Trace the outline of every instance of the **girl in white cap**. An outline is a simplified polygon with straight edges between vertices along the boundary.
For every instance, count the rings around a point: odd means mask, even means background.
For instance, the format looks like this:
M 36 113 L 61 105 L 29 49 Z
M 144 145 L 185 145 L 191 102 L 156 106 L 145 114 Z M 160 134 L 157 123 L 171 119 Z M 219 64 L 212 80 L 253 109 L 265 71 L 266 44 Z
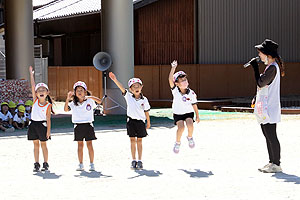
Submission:
M 132 160 L 131 167 L 133 169 L 143 169 L 142 156 L 142 138 L 147 136 L 147 131 L 145 130 L 150 128 L 150 118 L 149 116 L 150 106 L 147 98 L 141 93 L 143 85 L 141 80 L 138 78 L 133 78 L 128 81 L 129 90 L 125 89 L 121 83 L 117 79 L 115 75 L 110 71 L 109 76 L 115 83 L 119 88 L 124 96 L 127 104 L 127 134 L 129 135 L 131 143 L 131 151 L 133 162 Z M 136 149 L 138 152 L 138 162 L 136 159 Z M 144 123 L 147 119 L 147 125 Z
M 83 140 L 85 139 L 89 154 L 90 162 L 90 171 L 95 171 L 94 160 L 94 151 L 92 141 L 97 139 L 95 135 L 93 123 L 94 119 L 94 110 L 96 107 L 95 100 L 97 103 L 101 103 L 101 101 L 98 97 L 90 96 L 90 94 L 85 83 L 81 81 L 77 81 L 73 86 L 74 92 L 70 91 L 68 92 L 67 97 L 64 108 L 65 112 L 72 111 L 72 123 L 74 123 L 74 141 L 78 141 L 78 152 L 79 166 L 77 171 L 84 171 L 83 158 L 83 147 L 84 145 Z M 74 100 L 69 103 L 72 98 Z
M 48 151 L 46 141 L 51 138 L 50 134 L 51 124 L 51 112 L 54 113 L 52 109 L 52 101 L 49 95 L 49 88 L 45 83 L 41 83 L 35 84 L 34 77 L 34 72 L 32 67 L 30 65 L 29 69 L 31 82 L 32 94 L 34 102 L 32 108 L 31 120 L 28 131 L 27 136 L 28 134 L 28 140 L 33 140 L 34 146 L 34 156 L 35 160 L 34 167 L 34 172 L 38 172 L 40 168 L 39 159 L 39 147 L 41 146 L 43 154 L 44 160 L 42 171 L 46 171 L 49 167 L 48 162 Z
M 185 122 L 188 129 L 188 134 L 187 138 L 190 148 L 194 148 L 195 144 L 193 137 L 193 129 L 194 131 L 193 123 L 194 113 L 196 113 L 196 122 L 198 123 L 200 122 L 197 104 L 197 97 L 194 91 L 189 88 L 188 85 L 187 74 L 182 71 L 175 72 L 177 65 L 177 61 L 174 60 L 171 64 L 171 69 L 169 75 L 169 83 L 172 91 L 173 97 L 172 109 L 173 109 L 174 124 L 177 125 L 176 141 L 173 149 L 174 153 L 179 153 L 181 142 L 181 137 L 185 127 L 183 122 Z

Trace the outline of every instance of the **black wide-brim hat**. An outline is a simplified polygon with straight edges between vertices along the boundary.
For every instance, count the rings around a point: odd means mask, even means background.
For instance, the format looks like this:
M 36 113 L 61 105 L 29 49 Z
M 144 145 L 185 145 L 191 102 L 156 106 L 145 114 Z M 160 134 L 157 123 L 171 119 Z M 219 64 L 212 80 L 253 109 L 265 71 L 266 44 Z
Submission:
M 278 57 L 278 51 L 277 53 L 278 46 L 279 45 L 275 42 L 269 39 L 265 39 L 264 42 L 258 45 L 254 45 L 256 46 L 254 47 L 263 53 L 267 55 L 269 55 L 273 57 L 274 58 Z

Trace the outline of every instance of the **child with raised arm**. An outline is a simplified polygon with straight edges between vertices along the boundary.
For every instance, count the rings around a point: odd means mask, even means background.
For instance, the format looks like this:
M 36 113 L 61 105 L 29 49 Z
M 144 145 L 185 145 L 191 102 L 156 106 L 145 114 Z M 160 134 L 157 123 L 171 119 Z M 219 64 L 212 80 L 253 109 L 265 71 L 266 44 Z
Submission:
M 143 86 L 142 81 L 138 78 L 133 78 L 128 81 L 129 90 L 125 89 L 121 83 L 117 79 L 115 75 L 110 71 L 109 76 L 119 88 L 124 96 L 127 104 L 127 133 L 130 137 L 131 147 L 132 160 L 131 167 L 133 169 L 143 169 L 142 156 L 142 138 L 148 136 L 146 129 L 150 129 L 150 119 L 149 115 L 150 107 L 148 100 L 142 93 Z M 138 152 L 138 161 L 136 161 L 136 149 Z M 147 119 L 147 125 L 144 124 Z
M 34 145 L 34 159 L 35 157 L 34 170 L 32 171 L 37 172 L 40 168 L 39 159 L 39 147 L 41 146 L 43 154 L 44 160 L 42 171 L 47 171 L 49 167 L 48 162 L 48 149 L 46 143 L 47 140 L 50 139 L 51 121 L 51 111 L 53 114 L 52 107 L 52 101 L 49 95 L 49 88 L 45 83 L 41 83 L 35 84 L 33 68 L 30 65 L 29 69 L 31 84 L 33 100 L 34 102 L 32 108 L 32 116 L 27 135 L 28 135 L 28 140 L 32 140 Z
M 174 153 L 179 153 L 181 142 L 181 137 L 185 127 L 184 122 L 185 122 L 188 130 L 188 134 L 187 138 L 190 148 L 194 148 L 195 144 L 193 137 L 193 132 L 194 128 L 193 124 L 194 112 L 196 115 L 196 122 L 198 123 L 200 122 L 197 104 L 197 97 L 194 91 L 188 87 L 189 83 L 188 82 L 186 73 L 182 71 L 175 72 L 177 66 L 177 62 L 175 59 L 171 64 L 171 69 L 169 75 L 169 82 L 171 89 L 173 97 L 172 109 L 173 109 L 174 124 L 177 125 L 176 141 L 173 149 Z

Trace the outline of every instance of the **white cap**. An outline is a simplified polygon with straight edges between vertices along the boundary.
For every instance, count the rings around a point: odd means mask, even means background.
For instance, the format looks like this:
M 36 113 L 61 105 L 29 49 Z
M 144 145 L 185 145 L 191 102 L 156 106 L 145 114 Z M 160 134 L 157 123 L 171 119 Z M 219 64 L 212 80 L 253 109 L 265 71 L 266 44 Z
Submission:
M 173 76 L 173 82 L 175 82 L 178 77 L 178 76 L 182 75 L 186 75 L 186 73 L 182 71 L 180 71 L 176 72 Z
M 85 83 L 81 81 L 77 81 L 74 85 L 73 87 L 74 91 L 76 87 L 79 86 L 83 87 L 86 91 L 87 89 L 87 87 Z
M 136 83 L 140 83 L 142 86 L 142 81 L 138 78 L 131 78 L 128 82 L 128 86 L 131 87 L 132 85 L 132 84 Z
M 37 85 L 36 83 L 35 90 L 36 91 L 39 89 L 37 88 L 44 87 L 49 91 L 49 90 L 48 86 L 44 83 L 38 83 Z

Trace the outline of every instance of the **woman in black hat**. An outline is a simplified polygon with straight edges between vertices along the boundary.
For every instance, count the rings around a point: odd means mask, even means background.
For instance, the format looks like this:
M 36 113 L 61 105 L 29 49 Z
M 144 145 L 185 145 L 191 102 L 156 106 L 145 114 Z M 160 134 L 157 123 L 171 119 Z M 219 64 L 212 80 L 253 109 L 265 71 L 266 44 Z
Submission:
M 283 62 L 277 52 L 278 44 L 271 40 L 267 39 L 261 44 L 254 47 L 259 51 L 259 56 L 266 66 L 265 70 L 261 75 L 259 72 L 259 67 L 256 59 L 252 59 L 250 63 L 254 70 L 255 78 L 257 85 L 257 93 L 255 101 L 255 107 L 254 112 L 258 121 L 261 126 L 262 131 L 266 139 L 267 146 L 269 157 L 269 163 L 263 167 L 258 170 L 266 173 L 271 173 L 282 172 L 280 164 L 280 145 L 279 141 L 277 137 L 276 128 L 277 123 L 281 121 L 280 89 L 280 77 L 285 75 Z

